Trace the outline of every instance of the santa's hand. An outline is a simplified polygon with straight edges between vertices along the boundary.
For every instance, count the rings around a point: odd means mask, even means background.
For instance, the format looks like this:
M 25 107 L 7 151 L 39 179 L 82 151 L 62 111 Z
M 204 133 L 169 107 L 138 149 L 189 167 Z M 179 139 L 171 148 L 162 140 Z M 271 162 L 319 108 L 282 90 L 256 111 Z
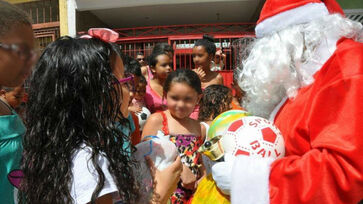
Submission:
M 233 155 L 226 153 L 224 156 L 224 162 L 215 162 L 211 168 L 212 172 L 212 176 L 217 186 L 224 194 L 229 195 L 230 195 L 231 183 L 232 171 L 233 163 L 235 158 Z
M 276 159 L 272 158 L 263 158 L 259 157 L 247 156 L 240 155 L 235 158 L 231 172 L 231 176 L 233 179 L 231 183 L 231 199 L 232 203 L 238 203 L 253 204 L 257 203 L 262 204 L 269 204 L 269 179 L 270 167 L 271 163 Z

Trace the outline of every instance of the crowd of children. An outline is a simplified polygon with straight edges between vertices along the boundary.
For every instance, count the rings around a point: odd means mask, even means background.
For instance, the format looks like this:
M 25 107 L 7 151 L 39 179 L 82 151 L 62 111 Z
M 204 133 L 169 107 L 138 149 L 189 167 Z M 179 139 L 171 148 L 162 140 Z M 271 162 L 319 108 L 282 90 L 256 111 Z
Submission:
M 0 133 L 0 182 L 0 201 L 7 203 L 15 203 L 16 199 L 28 203 L 113 203 L 136 203 L 138 198 L 138 184 L 131 170 L 138 165 L 129 157 L 135 150 L 135 145 L 141 142 L 144 137 L 158 134 L 169 135 L 171 140 L 176 146 L 180 155 L 171 166 L 162 171 L 154 170 L 153 162 L 146 158 L 155 179 L 154 194 L 150 202 L 159 203 L 187 203 L 191 201 L 199 182 L 206 174 L 206 169 L 201 155 L 197 151 L 205 140 L 209 124 L 217 115 L 234 107 L 240 108 L 241 92 L 234 85 L 236 96 L 231 95 L 234 91 L 223 85 L 223 78 L 219 73 L 211 71 L 212 62 L 215 57 L 216 47 L 211 37 L 207 36 L 197 41 L 193 50 L 193 58 L 196 68 L 192 70 L 181 68 L 173 69 L 173 49 L 168 43 L 159 43 L 154 47 L 147 64 L 143 53 L 138 53 L 135 60 L 123 53 L 111 38 L 118 33 L 107 29 L 91 29 L 88 36 L 59 38 L 47 47 L 36 62 L 33 47 L 34 39 L 30 22 L 25 14 L 14 6 L 0 0 L 0 62 Z M 25 95 L 24 82 L 28 76 L 33 65 L 35 65 Z M 12 172 L 21 170 L 18 178 L 11 178 Z M 27 104 L 24 117 L 18 117 L 23 114 L 25 101 Z

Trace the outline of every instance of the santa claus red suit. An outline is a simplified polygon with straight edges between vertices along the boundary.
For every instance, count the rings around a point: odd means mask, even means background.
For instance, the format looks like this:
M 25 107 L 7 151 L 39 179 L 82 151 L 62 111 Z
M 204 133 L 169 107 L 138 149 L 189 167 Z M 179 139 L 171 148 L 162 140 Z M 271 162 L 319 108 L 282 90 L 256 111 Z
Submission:
M 315 80 L 313 84 L 300 89 L 295 99 L 286 101 L 277 114 L 275 124 L 280 130 L 284 136 L 286 152 L 286 157 L 271 164 L 270 179 L 270 203 L 356 203 L 363 198 L 363 103 L 363 44 L 344 38 L 338 41 L 336 50 L 333 55 L 314 76 Z
M 266 76 L 269 80 L 261 79 L 261 84 L 270 85 L 262 94 L 275 89 L 271 85 L 276 82 L 284 91 L 277 90 L 269 97 L 280 96 L 275 101 L 273 110 L 269 107 L 259 109 L 258 104 L 246 104 L 247 110 L 261 115 L 263 111 L 270 110 L 270 118 L 280 130 L 285 140 L 286 157 L 272 162 L 244 156 L 239 156 L 234 160 L 231 181 L 231 195 L 232 203 L 274 203 L 278 204 L 291 203 L 358 203 L 363 197 L 363 43 L 356 41 L 362 38 L 362 26 L 334 13 L 343 13 L 336 1 L 304 0 L 267 0 L 261 12 L 260 19 L 256 27 L 256 35 L 260 40 L 261 46 L 254 47 L 249 58 L 244 64 L 246 69 L 240 78 L 242 88 L 252 97 L 245 99 L 251 103 L 255 100 L 264 101 L 255 93 L 264 85 L 252 87 L 253 83 L 259 83 L 258 72 L 266 65 Z M 258 50 L 262 46 L 269 51 L 268 42 L 274 43 L 279 40 L 288 46 L 281 47 L 281 62 L 288 58 L 287 66 L 276 67 L 281 63 L 276 56 L 276 62 L 263 64 L 262 60 L 256 60 Z M 313 31 L 304 32 L 301 36 L 298 32 L 311 29 L 319 24 L 323 26 L 321 31 L 330 26 L 338 32 L 325 32 L 314 39 Z M 301 49 L 298 42 L 293 47 L 289 47 L 300 35 L 302 43 Z M 217 185 L 227 188 L 222 178 L 221 181 L 216 180 Z M 273 74 L 282 71 L 289 74 L 277 76 Z M 273 58 L 275 54 L 271 53 L 266 57 Z M 274 39 L 275 35 L 275 40 L 271 41 L 263 39 Z M 252 66 L 251 61 L 257 61 Z M 285 58 L 284 53 L 290 57 Z

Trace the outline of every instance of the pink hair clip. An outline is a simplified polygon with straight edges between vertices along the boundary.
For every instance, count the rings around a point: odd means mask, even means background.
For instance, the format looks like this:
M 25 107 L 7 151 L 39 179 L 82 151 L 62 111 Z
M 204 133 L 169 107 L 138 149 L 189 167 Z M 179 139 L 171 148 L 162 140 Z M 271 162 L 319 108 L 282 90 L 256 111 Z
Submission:
M 116 32 L 110 29 L 106 28 L 91 28 L 88 30 L 88 34 L 84 35 L 83 34 L 80 38 L 90 39 L 91 38 L 98 38 L 106 42 L 116 42 L 119 37 L 119 34 Z

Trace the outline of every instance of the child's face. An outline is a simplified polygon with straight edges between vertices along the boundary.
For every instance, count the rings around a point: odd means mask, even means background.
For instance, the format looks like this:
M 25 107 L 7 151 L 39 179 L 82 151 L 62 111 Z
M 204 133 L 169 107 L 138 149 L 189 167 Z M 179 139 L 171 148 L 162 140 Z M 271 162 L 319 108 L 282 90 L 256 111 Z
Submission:
M 188 117 L 193 111 L 201 96 L 191 87 L 188 85 L 184 83 L 179 83 L 175 82 L 170 85 L 170 89 L 167 93 L 166 96 L 168 109 L 173 116 L 180 119 Z
M 146 84 L 141 82 L 139 82 L 135 88 L 135 92 L 134 97 L 135 99 L 140 101 L 143 100 L 146 92 Z
M 136 94 L 136 89 L 137 83 L 138 85 L 140 81 L 140 77 L 135 75 L 133 75 L 133 81 L 134 87 L 133 91 L 131 88 L 129 91 L 130 96 L 129 100 L 130 104 L 131 102 L 135 96 Z
M 192 57 L 193 55 L 193 61 L 195 65 L 196 68 L 198 68 L 200 67 L 205 70 L 206 69 L 210 69 L 210 65 L 212 58 L 212 56 L 208 54 L 208 53 L 204 47 L 205 46 L 197 46 L 193 48 L 193 52 Z
M 13 87 L 21 85 L 29 75 L 31 71 L 31 68 L 35 61 L 34 55 L 32 52 L 34 48 L 34 37 L 33 32 L 31 26 L 25 25 L 16 26 L 0 38 L 0 42 L 6 45 L 15 45 L 19 47 L 17 51 L 9 49 L 0 48 L 0 84 L 9 87 Z
M 136 59 L 140 64 L 141 66 L 145 66 L 146 64 L 144 55 L 138 55 L 137 54 Z
M 125 78 L 124 71 L 124 66 L 121 58 L 118 55 L 114 55 L 111 57 L 111 61 L 112 71 L 115 76 L 118 80 Z M 122 84 L 121 86 L 122 92 L 121 111 L 124 117 L 128 117 L 129 112 L 128 111 L 128 107 L 130 99 L 130 91 L 126 84 Z
M 16 87 L 14 90 L 7 92 L 4 95 L 6 100 L 11 107 L 15 109 L 16 108 L 22 103 L 24 97 L 25 91 L 24 87 Z
M 166 79 L 169 74 L 172 70 L 172 61 L 169 56 L 165 54 L 161 54 L 156 57 L 157 61 L 155 67 L 151 67 L 152 71 L 153 71 L 153 75 L 160 79 Z

